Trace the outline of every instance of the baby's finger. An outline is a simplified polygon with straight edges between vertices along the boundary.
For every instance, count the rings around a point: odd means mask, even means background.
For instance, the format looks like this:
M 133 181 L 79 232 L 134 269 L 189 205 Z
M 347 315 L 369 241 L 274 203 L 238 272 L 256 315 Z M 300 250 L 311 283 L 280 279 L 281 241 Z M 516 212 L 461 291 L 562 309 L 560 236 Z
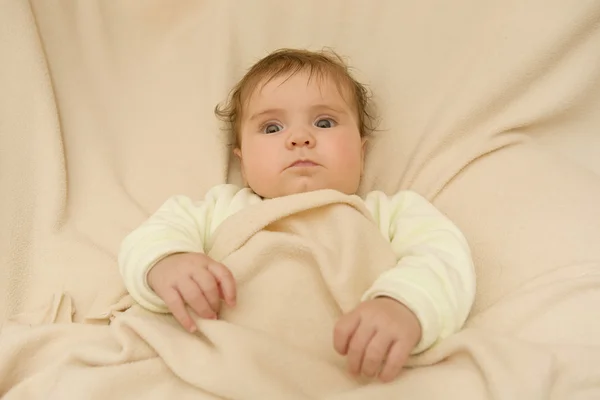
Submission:
M 360 321 L 360 316 L 356 313 L 351 313 L 343 316 L 338 320 L 334 328 L 334 347 L 337 352 L 342 355 L 346 355 L 348 351 L 349 344 L 351 339 L 359 325 Z
M 178 283 L 177 289 L 188 306 L 200 317 L 210 319 L 216 318 L 216 314 L 212 309 L 205 296 L 202 289 L 199 286 L 193 279 L 189 278 Z
M 362 362 L 361 371 L 364 376 L 371 378 L 377 374 L 383 366 L 386 357 L 394 340 L 388 335 L 380 331 L 371 339 L 366 348 Z
M 220 311 L 221 305 L 220 292 L 218 283 L 216 279 L 212 273 L 206 268 L 201 268 L 193 273 L 192 278 L 195 281 L 202 291 L 204 297 L 212 311 L 216 314 Z
M 187 311 L 185 307 L 185 303 L 180 294 L 175 288 L 170 288 L 164 291 L 162 295 L 163 300 L 175 319 L 179 322 L 182 327 L 192 333 L 196 330 L 196 326 L 193 320 Z
M 236 301 L 237 294 L 235 278 L 229 269 L 222 264 L 217 262 L 213 262 L 208 265 L 208 270 L 216 279 L 220 287 L 223 298 L 228 305 L 233 307 L 235 305 Z
M 410 347 L 409 349 L 403 341 L 397 341 L 393 343 L 387 357 L 386 362 L 379 375 L 379 379 L 383 382 L 389 382 L 397 378 L 410 355 Z
M 347 357 L 348 359 L 348 365 L 349 369 L 352 374 L 358 374 L 361 370 L 362 363 L 367 346 L 376 333 L 375 325 L 361 321 L 360 325 L 350 340 Z

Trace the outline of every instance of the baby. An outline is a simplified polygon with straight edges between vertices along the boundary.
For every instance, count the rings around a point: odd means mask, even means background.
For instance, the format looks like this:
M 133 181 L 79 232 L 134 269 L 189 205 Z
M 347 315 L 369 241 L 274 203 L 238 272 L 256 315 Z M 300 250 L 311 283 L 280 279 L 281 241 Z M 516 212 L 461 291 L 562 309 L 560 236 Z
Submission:
M 236 281 L 226 266 L 208 257 L 204 244 L 226 218 L 244 207 L 273 198 L 329 188 L 351 196 L 357 192 L 363 171 L 366 141 L 373 121 L 370 117 L 367 90 L 351 76 L 342 59 L 333 52 L 282 49 L 272 53 L 253 66 L 236 86 L 224 107 L 217 107 L 216 113 L 229 124 L 235 154 L 239 159 L 246 188 L 225 184 L 213 187 L 202 201 L 195 202 L 185 196 L 175 196 L 167 200 L 156 213 L 124 239 L 119 256 L 119 265 L 127 290 L 142 307 L 155 312 L 171 313 L 184 328 L 193 333 L 197 328 L 188 310 L 203 318 L 217 318 L 223 301 L 228 307 L 236 307 Z M 420 353 L 460 329 L 466 320 L 474 300 L 475 286 L 474 268 L 467 242 L 459 230 L 431 204 L 414 192 L 402 191 L 390 197 L 376 190 L 365 197 L 364 203 L 397 256 L 397 266 L 383 273 L 370 287 L 354 310 L 340 318 L 335 327 L 333 344 L 336 351 L 346 356 L 350 372 L 389 381 L 396 378 L 410 355 Z

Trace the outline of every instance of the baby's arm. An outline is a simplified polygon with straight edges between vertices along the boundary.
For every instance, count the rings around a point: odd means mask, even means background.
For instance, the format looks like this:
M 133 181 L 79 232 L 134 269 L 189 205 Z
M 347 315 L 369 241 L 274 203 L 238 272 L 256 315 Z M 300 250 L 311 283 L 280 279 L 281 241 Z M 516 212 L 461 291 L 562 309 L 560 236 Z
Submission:
M 438 341 L 458 331 L 463 325 L 471 309 L 475 294 L 475 271 L 468 244 L 464 236 L 454 224 L 430 203 L 415 192 L 403 191 L 392 197 L 388 197 L 382 192 L 376 191 L 369 194 L 365 201 L 375 220 L 379 225 L 382 233 L 390 242 L 398 261 L 397 267 L 383 273 L 364 295 L 364 301 L 381 296 L 391 297 L 407 306 L 417 317 L 421 325 L 422 334 L 420 342 L 413 350 L 413 354 L 422 352 Z
M 257 201 L 247 189 L 240 190 L 237 186 L 226 184 L 213 187 L 201 202 L 194 202 L 186 196 L 175 196 L 169 199 L 151 216 L 140 226 L 127 235 L 122 242 L 118 259 L 119 268 L 128 292 L 141 306 L 155 312 L 169 312 L 164 302 L 149 286 L 147 280 L 148 273 L 153 266 L 166 257 L 178 253 L 204 253 L 206 243 L 219 224 L 227 217 L 250 203 Z

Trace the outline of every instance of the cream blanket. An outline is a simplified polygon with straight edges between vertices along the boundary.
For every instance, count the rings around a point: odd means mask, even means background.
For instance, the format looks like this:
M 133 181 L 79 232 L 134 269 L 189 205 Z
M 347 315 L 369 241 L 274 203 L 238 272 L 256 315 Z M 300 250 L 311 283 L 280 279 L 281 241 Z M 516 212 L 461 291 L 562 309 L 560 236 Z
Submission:
M 362 0 L 248 1 L 227 0 L 183 1 L 0 0 L 0 322 L 0 397 L 23 398 L 48 398 L 53 390 L 57 398 L 142 398 L 163 393 L 192 397 L 200 392 L 244 391 L 242 399 L 271 390 L 275 398 L 312 397 L 346 398 L 505 399 L 600 399 L 600 280 L 600 177 L 583 166 L 597 166 L 600 123 L 600 5 L 599 1 L 529 0 L 383 0 L 371 3 Z M 203 338 L 183 334 L 168 317 L 150 315 L 134 308 L 120 314 L 129 304 L 118 274 L 116 256 L 120 241 L 169 196 L 180 193 L 199 199 L 212 185 L 240 178 L 211 110 L 246 68 L 265 53 L 281 46 L 318 48 L 330 45 L 348 57 L 360 80 L 371 86 L 383 121 L 369 148 L 362 192 L 378 188 L 390 193 L 409 187 L 432 201 L 462 229 L 473 248 L 479 286 L 475 307 L 464 331 L 411 362 L 415 366 L 393 385 L 354 387 L 330 352 L 317 356 L 301 345 L 329 348 L 330 325 L 315 323 L 294 349 L 263 331 L 286 321 L 243 321 L 245 302 L 230 315 L 238 324 L 202 323 Z M 274 214 L 256 212 L 220 236 L 214 245 L 230 263 L 247 250 L 233 251 L 236 230 Z M 577 164 L 536 143 L 538 137 L 587 138 L 584 151 L 570 154 Z M 344 224 L 365 224 L 359 211 L 330 199 L 313 198 L 314 203 L 333 203 L 319 211 L 327 220 L 342 213 Z M 357 230 L 322 242 L 346 246 L 361 238 L 365 244 L 376 240 Z M 386 256 L 364 252 L 361 267 L 385 267 L 365 261 Z M 246 233 L 252 244 L 276 232 Z M 314 303 L 294 301 L 294 313 L 310 309 Z M 318 261 L 319 267 L 330 266 L 337 253 Z M 335 318 L 320 307 L 319 318 Z M 252 268 L 252 258 L 235 267 Z M 246 282 L 259 285 L 259 274 Z M 84 396 L 69 392 L 88 388 Z M 283 221 L 269 229 L 284 229 Z M 313 240 L 298 233 L 298 240 Z M 315 293 L 328 293 L 324 285 Z
M 538 340 L 552 327 L 544 315 L 564 305 L 569 292 L 583 292 L 586 288 L 600 284 L 600 276 L 583 276 L 566 284 L 556 284 L 563 277 L 586 272 L 585 266 L 558 272 L 532 282 L 476 316 L 470 327 L 411 363 L 420 367 L 408 370 L 394 383 L 387 385 L 362 383 L 345 374 L 345 361 L 332 348 L 333 326 L 341 314 L 352 309 L 370 285 L 382 271 L 395 265 L 394 254 L 361 204 L 332 190 L 298 195 L 265 202 L 248 208 L 226 220 L 216 233 L 209 255 L 231 267 L 239 286 L 238 306 L 224 311 L 219 321 L 198 321 L 199 333 L 191 335 L 178 326 L 171 316 L 154 315 L 136 306 L 123 313 L 117 313 L 110 326 L 70 325 L 69 298 L 65 298 L 45 317 L 51 325 L 29 326 L 25 315 L 20 316 L 21 324 L 8 324 L 0 337 L 0 392 L 8 399 L 76 398 L 97 399 L 133 397 L 153 399 L 175 398 L 214 399 L 384 399 L 407 396 L 412 398 L 525 399 L 572 398 L 591 389 L 589 379 L 600 371 L 600 366 L 591 371 L 588 366 L 566 368 L 565 363 L 585 357 L 593 364 L 600 364 L 600 352 L 571 345 L 548 343 L 544 346 L 505 334 L 532 330 Z
M 322 398 L 357 387 L 358 383 L 344 373 L 346 363 L 333 350 L 333 327 L 337 318 L 357 305 L 362 295 L 381 272 L 395 265 L 394 254 L 365 209 L 347 196 L 328 191 L 311 193 L 274 200 L 250 207 L 226 220 L 216 233 L 209 255 L 229 266 L 238 281 L 238 306 L 224 311 L 219 321 L 199 321 L 199 334 L 188 334 L 169 316 L 155 315 L 136 307 L 116 316 L 109 328 L 67 324 L 33 327 L 20 324 L 7 326 L 0 340 L 0 375 L 4 378 L 0 393 L 8 393 L 5 399 L 66 398 L 123 398 L 128 392 L 140 398 L 307 399 Z M 70 322 L 68 308 L 70 299 L 63 297 L 63 303 L 47 315 L 49 322 Z M 60 313 L 66 313 L 65 321 L 58 321 Z

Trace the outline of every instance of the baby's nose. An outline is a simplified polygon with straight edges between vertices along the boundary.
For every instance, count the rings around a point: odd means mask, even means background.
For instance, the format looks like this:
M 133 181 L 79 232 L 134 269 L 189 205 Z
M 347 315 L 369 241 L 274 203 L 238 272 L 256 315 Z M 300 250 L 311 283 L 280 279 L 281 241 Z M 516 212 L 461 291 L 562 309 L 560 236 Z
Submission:
M 310 145 L 311 143 L 310 139 L 307 139 L 303 140 L 292 140 L 291 144 L 294 146 L 306 145 Z

